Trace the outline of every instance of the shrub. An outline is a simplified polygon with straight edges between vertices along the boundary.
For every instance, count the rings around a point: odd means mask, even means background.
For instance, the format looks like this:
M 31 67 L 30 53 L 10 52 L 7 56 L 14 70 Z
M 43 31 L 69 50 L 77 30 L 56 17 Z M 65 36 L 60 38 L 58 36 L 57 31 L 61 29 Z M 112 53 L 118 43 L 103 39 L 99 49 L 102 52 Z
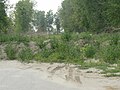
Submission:
M 83 48 L 85 48 L 84 51 L 84 56 L 88 58 L 94 58 L 94 56 L 96 52 L 96 50 L 94 46 L 90 45 L 87 45 Z
M 81 39 L 90 40 L 91 40 L 92 36 L 93 35 L 88 32 L 84 32 L 80 33 L 80 35 Z
M 120 46 L 118 45 L 108 45 L 110 46 L 102 47 L 101 50 L 99 52 L 101 53 L 99 54 L 101 59 L 108 63 L 112 63 L 111 64 L 119 62 L 117 61 L 120 60 Z
M 38 61 L 43 62 L 45 61 L 43 57 L 42 57 L 40 52 L 39 52 L 34 55 L 34 59 Z
M 34 56 L 32 52 L 33 51 L 28 48 L 26 48 L 22 50 L 21 51 L 18 55 L 18 56 L 22 62 L 23 61 L 28 62 L 34 58 Z
M 50 42 L 51 44 L 51 49 L 57 49 L 59 45 L 59 40 L 54 37 L 55 38 L 52 38 Z
M 14 47 L 10 44 L 6 46 L 5 51 L 7 55 L 7 57 L 11 60 L 17 59 L 16 58 L 16 52 L 15 48 L 12 48 Z
M 53 50 L 51 49 L 45 49 L 41 51 L 41 56 L 44 58 L 48 58 L 53 52 Z
M 117 34 L 116 34 L 112 35 L 112 37 L 110 43 L 112 45 L 118 45 L 119 44 L 120 36 Z
M 62 40 L 66 42 L 69 42 L 72 38 L 72 37 L 71 33 L 67 32 L 65 33 L 63 33 L 61 37 Z
M 42 49 L 47 45 L 44 43 L 44 40 L 40 39 L 37 41 L 37 44 L 41 50 Z
M 26 36 L 21 35 L 17 34 L 0 34 L 0 42 L 14 42 L 12 41 L 16 42 L 16 40 L 19 44 L 21 42 L 25 43 L 29 42 L 29 38 Z

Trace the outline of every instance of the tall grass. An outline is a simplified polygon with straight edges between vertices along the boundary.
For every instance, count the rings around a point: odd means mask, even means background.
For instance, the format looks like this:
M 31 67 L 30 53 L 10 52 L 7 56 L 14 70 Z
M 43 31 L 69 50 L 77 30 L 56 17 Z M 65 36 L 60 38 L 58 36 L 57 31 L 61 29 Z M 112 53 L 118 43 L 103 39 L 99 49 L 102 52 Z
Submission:
M 120 59 L 120 35 L 119 33 L 111 35 L 112 34 L 100 34 L 96 35 L 86 32 L 84 32 L 79 34 L 75 33 L 65 33 L 61 35 L 56 36 L 58 35 L 40 36 L 24 36 L 18 35 L 12 34 L 14 35 L 8 35 L 2 34 L 0 37 L 0 41 L 1 43 L 6 42 L 8 42 L 8 44 L 11 42 L 20 42 L 27 43 L 27 44 L 31 41 L 35 42 L 36 44 L 39 48 L 38 53 L 33 54 L 32 49 L 31 51 L 29 46 L 28 48 L 22 50 L 19 54 L 19 58 L 23 61 L 28 61 L 34 59 L 41 61 L 50 62 L 48 61 L 59 62 L 65 62 L 74 63 L 78 63 L 87 59 L 93 58 L 92 59 L 96 58 L 100 60 L 101 60 L 101 62 L 111 63 L 109 64 L 117 63 Z M 10 59 L 14 59 L 15 50 L 13 47 L 9 46 L 6 47 L 6 52 L 7 54 Z M 81 43 L 76 44 L 75 42 L 79 42 Z M 85 42 L 83 45 L 79 45 L 84 42 Z M 80 42 L 80 40 L 84 41 L 82 42 Z M 45 42 L 48 41 L 47 43 Z M 49 45 L 49 49 L 48 47 Z M 13 54 L 13 58 L 12 56 Z
M 9 60 L 15 60 L 16 58 L 16 51 L 15 47 L 14 47 L 10 44 L 6 46 L 5 51 Z

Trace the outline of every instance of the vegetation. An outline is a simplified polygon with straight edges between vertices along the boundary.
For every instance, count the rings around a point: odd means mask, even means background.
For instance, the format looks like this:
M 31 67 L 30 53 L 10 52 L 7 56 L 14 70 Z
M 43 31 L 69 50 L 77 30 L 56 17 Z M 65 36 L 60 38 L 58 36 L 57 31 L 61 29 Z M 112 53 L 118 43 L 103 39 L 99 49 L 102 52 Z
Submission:
M 119 30 L 120 26 L 120 18 L 119 14 L 120 6 L 120 2 L 117 0 L 86 0 L 64 0 L 62 4 L 62 8 L 59 10 L 61 21 L 63 27 L 66 31 L 75 32 L 80 32 L 87 31 L 97 33 L 105 32 L 109 32 Z
M 24 48 L 26 49 L 21 50 L 18 55 L 18 59 L 19 57 L 20 61 L 25 62 L 31 62 L 29 61 L 33 59 L 33 54 L 31 50 L 28 48 Z
M 7 58 L 11 60 L 15 60 L 15 59 L 26 62 L 30 62 L 32 60 L 43 62 L 51 62 L 66 63 L 79 64 L 82 66 L 79 68 L 89 68 L 94 67 L 104 70 L 103 74 L 106 73 L 108 77 L 109 76 L 118 76 L 120 75 L 114 73 L 120 72 L 119 70 L 120 64 L 120 1 L 118 0 L 64 0 L 60 9 L 54 14 L 52 10 L 49 10 L 48 12 L 36 10 L 34 8 L 34 3 L 30 0 L 20 0 L 16 5 L 15 10 L 13 10 L 14 13 L 8 17 L 7 14 L 6 9 L 7 11 L 7 6 L 5 0 L 1 0 L 0 3 L 0 46 L 5 46 L 5 50 L 4 50 L 7 55 Z M 117 65 L 113 70 L 109 69 L 110 65 L 115 65 L 113 64 Z M 32 32 L 32 36 L 30 33 L 27 32 Z M 43 33 L 44 32 L 47 34 L 43 35 Z M 37 33 L 34 32 L 36 29 Z
M 5 9 L 6 9 L 5 0 L 0 0 L 0 33 L 3 33 L 1 32 L 6 33 L 7 33 L 8 22 L 7 15 Z
M 10 44 L 11 45 L 7 45 L 5 49 L 5 51 L 7 55 L 9 60 L 15 60 L 16 58 L 16 49 Z
M 16 5 L 16 9 L 15 7 L 16 10 L 15 15 L 15 23 L 16 31 L 20 33 L 23 32 L 21 33 L 29 31 L 31 26 L 30 25 L 31 21 L 32 23 L 33 8 L 33 3 L 29 0 L 21 0 L 23 1 L 19 1 Z

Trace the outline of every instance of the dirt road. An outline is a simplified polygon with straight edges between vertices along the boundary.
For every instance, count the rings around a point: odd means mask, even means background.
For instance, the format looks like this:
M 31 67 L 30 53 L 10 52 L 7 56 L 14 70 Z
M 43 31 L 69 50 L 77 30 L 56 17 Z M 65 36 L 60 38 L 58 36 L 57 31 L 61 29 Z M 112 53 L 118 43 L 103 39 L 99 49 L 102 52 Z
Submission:
M 120 79 L 118 78 L 106 78 L 102 77 L 95 73 L 93 74 L 86 74 L 85 71 L 82 71 L 78 73 L 75 72 L 75 69 L 68 69 L 63 65 L 65 64 L 52 64 L 54 65 L 47 64 L 43 63 L 45 64 L 24 64 L 17 61 L 0 61 L 0 90 L 120 90 Z M 81 77 L 78 77 L 79 76 Z

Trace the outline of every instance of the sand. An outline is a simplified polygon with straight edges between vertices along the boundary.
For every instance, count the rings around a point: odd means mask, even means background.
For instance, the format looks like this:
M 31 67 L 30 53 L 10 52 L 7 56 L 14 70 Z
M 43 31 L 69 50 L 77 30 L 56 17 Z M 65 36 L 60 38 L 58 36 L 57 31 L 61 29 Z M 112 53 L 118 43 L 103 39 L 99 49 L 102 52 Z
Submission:
M 25 70 L 29 70 L 37 72 L 38 75 L 37 76 L 44 80 L 45 80 L 55 83 L 72 88 L 78 88 L 75 90 L 79 89 L 77 90 L 89 90 L 87 89 L 92 90 L 120 90 L 120 78 L 116 77 L 113 77 L 109 78 L 102 76 L 104 75 L 98 74 L 102 71 L 94 68 L 91 68 L 86 70 L 78 69 L 77 66 L 73 65 L 68 65 L 61 63 L 63 64 L 56 63 L 52 64 L 46 63 L 36 63 L 38 62 L 32 63 L 28 63 L 30 64 L 25 63 L 21 63 L 17 61 L 11 61 L 3 60 L 5 61 L 0 61 L 0 70 L 5 69 L 10 69 L 11 67 L 11 71 L 13 69 Z

